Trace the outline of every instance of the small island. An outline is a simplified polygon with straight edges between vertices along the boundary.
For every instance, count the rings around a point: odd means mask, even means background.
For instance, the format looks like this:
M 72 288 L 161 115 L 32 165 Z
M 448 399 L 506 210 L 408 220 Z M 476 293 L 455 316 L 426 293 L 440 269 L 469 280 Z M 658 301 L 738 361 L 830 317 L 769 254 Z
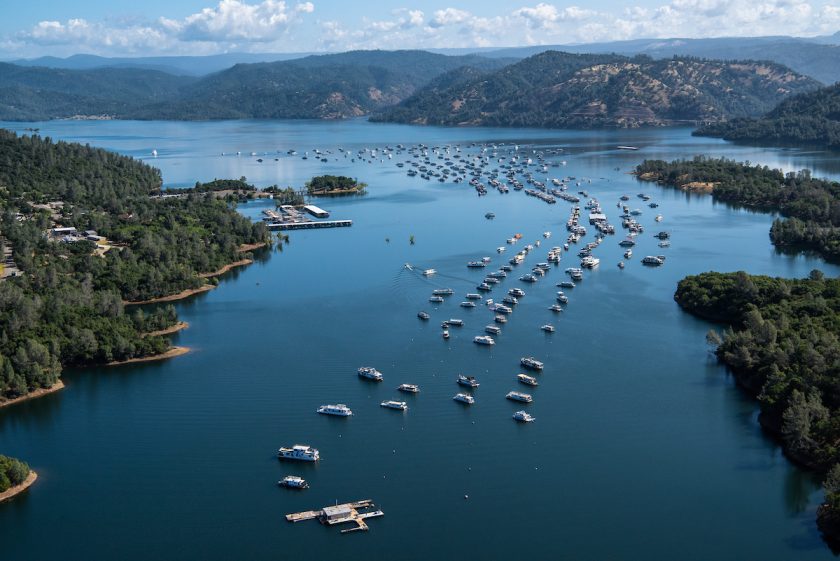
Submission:
M 37 478 L 37 474 L 25 463 L 14 458 L 0 455 L 0 502 L 8 500 L 24 491 L 34 483 Z
M 366 184 L 360 182 L 356 179 L 345 176 L 322 175 L 314 177 L 306 183 L 307 193 L 311 196 L 333 196 L 362 195 L 366 194 Z

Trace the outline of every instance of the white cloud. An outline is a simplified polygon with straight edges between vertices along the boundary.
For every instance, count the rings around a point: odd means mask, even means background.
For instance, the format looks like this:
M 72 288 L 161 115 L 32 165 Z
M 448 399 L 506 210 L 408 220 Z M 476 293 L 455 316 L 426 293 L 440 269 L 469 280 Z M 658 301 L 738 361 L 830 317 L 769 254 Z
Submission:
M 216 5 L 179 19 L 160 17 L 154 21 L 116 20 L 89 22 L 84 19 L 70 19 L 65 22 L 45 21 L 0 42 L 0 48 L 17 51 L 31 51 L 46 47 L 64 47 L 76 52 L 89 52 L 110 55 L 171 53 L 169 54 L 222 52 L 232 48 L 254 51 L 257 45 L 276 44 L 278 48 L 305 16 L 314 12 L 316 6 L 311 2 L 298 3 L 291 7 L 283 0 L 266 0 L 256 3 L 249 3 L 244 0 L 222 0 Z M 285 50 L 297 50 L 287 46 Z
M 161 17 L 152 21 L 124 20 L 91 21 L 77 18 L 64 21 L 43 21 L 25 31 L 0 39 L 0 54 L 71 54 L 75 52 L 93 52 L 107 55 L 209 53 L 236 50 L 268 52 L 326 50 L 496 46 L 501 47 L 528 44 L 562 44 L 642 38 L 790 35 L 810 36 L 835 33 L 840 27 L 840 0 L 661 0 L 660 5 L 631 5 L 611 10 L 590 8 L 586 5 L 564 5 L 554 1 L 521 0 L 501 13 L 476 13 L 453 5 L 428 13 L 411 6 L 369 18 L 360 4 L 352 17 L 320 9 L 325 19 L 311 21 L 315 8 L 314 2 L 295 0 L 219 0 L 218 4 L 182 18 Z

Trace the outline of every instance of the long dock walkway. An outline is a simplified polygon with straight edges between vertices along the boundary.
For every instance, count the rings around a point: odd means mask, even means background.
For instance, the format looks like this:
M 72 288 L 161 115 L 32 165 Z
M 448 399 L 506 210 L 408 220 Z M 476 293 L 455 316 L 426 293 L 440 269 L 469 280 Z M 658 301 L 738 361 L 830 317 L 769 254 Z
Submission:
M 267 224 L 268 230 L 285 230 L 310 229 L 344 227 L 348 227 L 352 226 L 352 220 L 333 220 L 329 221 L 313 221 L 291 222 L 271 222 Z

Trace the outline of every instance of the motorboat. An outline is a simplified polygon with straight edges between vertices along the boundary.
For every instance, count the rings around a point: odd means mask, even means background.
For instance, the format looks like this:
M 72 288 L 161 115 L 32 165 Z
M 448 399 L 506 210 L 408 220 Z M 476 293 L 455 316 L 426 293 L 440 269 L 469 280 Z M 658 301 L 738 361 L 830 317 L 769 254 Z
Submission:
M 533 422 L 536 418 L 524 411 L 518 411 L 513 414 L 513 419 L 519 422 Z
M 476 388 L 479 387 L 479 383 L 475 377 L 469 376 L 459 375 L 457 381 L 459 385 L 472 388 Z
M 518 381 L 526 385 L 533 386 L 538 386 L 538 382 L 537 379 L 524 373 L 517 374 Z
M 347 417 L 353 414 L 352 410 L 344 404 L 328 404 L 324 405 L 321 405 L 317 410 L 318 413 L 327 415 L 340 416 Z
M 392 400 L 388 400 L 380 403 L 381 408 L 382 407 L 404 411 L 408 409 L 408 406 L 406 402 L 396 401 Z
M 552 333 L 556 330 L 554 326 L 550 324 L 545 324 L 540 327 L 540 329 L 546 332 Z
M 321 458 L 318 450 L 308 445 L 295 444 L 291 447 L 281 447 L 278 451 L 278 458 L 284 460 L 291 460 L 315 462 Z
M 363 378 L 368 379 L 375 381 L 383 381 L 383 374 L 373 367 L 362 367 L 358 369 L 358 375 Z
M 397 390 L 406 393 L 419 393 L 420 390 L 418 385 L 404 383 L 397 387 Z
M 309 488 L 308 482 L 304 479 L 298 476 L 292 475 L 288 475 L 278 482 L 278 486 L 286 487 L 292 489 L 305 489 Z

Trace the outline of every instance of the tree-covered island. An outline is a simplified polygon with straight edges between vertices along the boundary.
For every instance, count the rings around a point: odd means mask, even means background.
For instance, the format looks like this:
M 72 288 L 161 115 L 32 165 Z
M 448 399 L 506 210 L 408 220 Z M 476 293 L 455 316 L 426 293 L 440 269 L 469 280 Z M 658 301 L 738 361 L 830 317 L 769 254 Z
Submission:
M 215 280 L 212 275 L 245 257 L 242 250 L 266 244 L 270 239 L 263 223 L 254 224 L 236 212 L 232 202 L 212 195 L 217 188 L 235 185 L 218 183 L 177 192 L 177 196 L 160 197 L 162 181 L 158 170 L 128 157 L 86 146 L 0 131 L 0 243 L 4 251 L 4 276 L 0 281 L 0 404 L 37 390 L 54 387 L 65 367 L 112 363 L 160 355 L 172 350 L 167 338 L 153 333 L 173 327 L 179 319 L 171 305 L 148 311 L 127 304 L 200 291 Z
M 361 195 L 365 194 L 367 185 L 365 183 L 361 183 L 356 179 L 345 176 L 323 175 L 314 177 L 306 183 L 306 187 L 307 191 L 310 196 L 326 196 Z

